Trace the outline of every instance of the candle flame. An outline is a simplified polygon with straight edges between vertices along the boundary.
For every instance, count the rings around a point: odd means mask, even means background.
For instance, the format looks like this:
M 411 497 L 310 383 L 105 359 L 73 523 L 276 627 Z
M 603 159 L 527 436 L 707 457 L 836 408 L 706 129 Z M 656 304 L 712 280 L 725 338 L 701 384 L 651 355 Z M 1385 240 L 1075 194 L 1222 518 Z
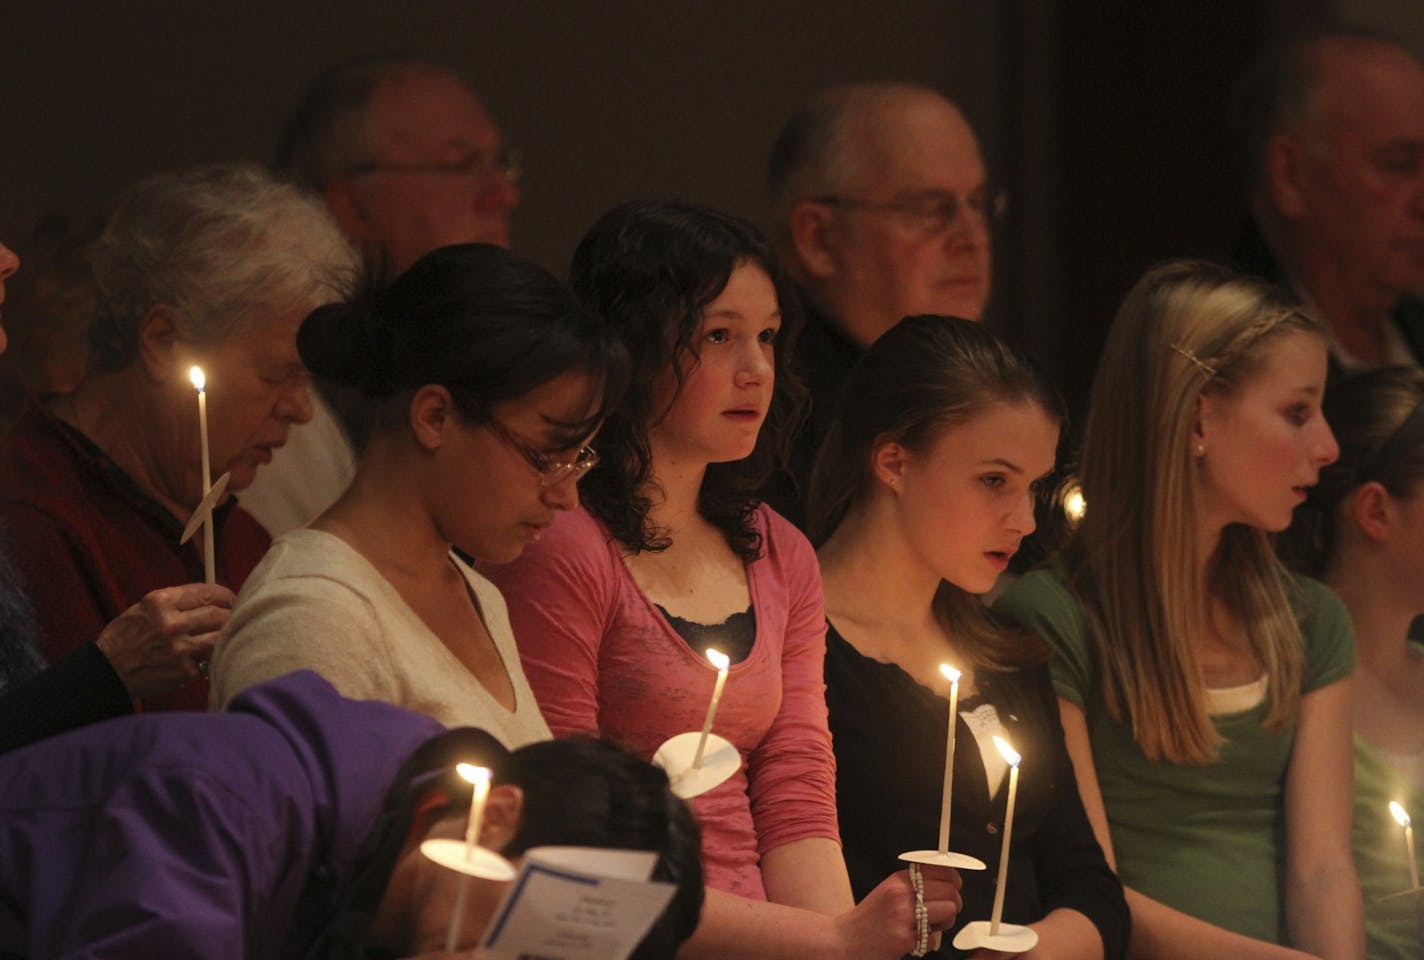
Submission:
M 457 773 L 464 779 L 472 784 L 478 785 L 482 783 L 488 783 L 491 777 L 491 769 L 466 763 L 459 763 L 456 767 Z
M 715 648 L 707 648 L 705 652 L 706 657 L 711 664 L 719 671 L 728 669 L 731 660 L 724 654 Z
M 947 664 L 940 664 L 940 670 L 945 677 L 952 683 L 957 683 L 961 676 L 961 672 L 955 668 Z
M 195 365 L 190 368 L 189 375 L 191 381 L 194 387 L 200 392 L 204 391 L 205 385 L 205 376 L 201 368 Z
M 1063 499 L 1063 509 L 1068 518 L 1075 523 L 1082 519 L 1086 511 L 1086 502 L 1080 487 L 1075 482 L 1066 489 Z
M 1021 761 L 1021 756 L 1010 744 L 999 736 L 995 735 L 993 741 L 1001 754 L 1009 765 L 1013 767 L 1018 767 Z
M 1389 808 L 1392 816 L 1401 827 L 1409 828 L 1412 822 L 1410 816 L 1398 802 L 1390 801 Z

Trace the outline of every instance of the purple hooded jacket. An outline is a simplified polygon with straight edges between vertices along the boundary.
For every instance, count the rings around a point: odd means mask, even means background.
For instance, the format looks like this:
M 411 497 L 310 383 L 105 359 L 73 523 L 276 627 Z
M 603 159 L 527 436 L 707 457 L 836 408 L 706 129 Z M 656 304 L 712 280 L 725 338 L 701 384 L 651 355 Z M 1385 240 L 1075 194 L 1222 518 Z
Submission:
M 226 714 L 146 714 L 93 725 L 0 757 L 0 955 L 40 958 L 299 958 L 317 931 L 332 890 L 348 880 L 356 851 L 372 826 L 397 770 L 420 744 L 444 731 L 436 721 L 386 704 L 345 699 L 315 673 L 301 672 L 252 688 L 234 700 Z

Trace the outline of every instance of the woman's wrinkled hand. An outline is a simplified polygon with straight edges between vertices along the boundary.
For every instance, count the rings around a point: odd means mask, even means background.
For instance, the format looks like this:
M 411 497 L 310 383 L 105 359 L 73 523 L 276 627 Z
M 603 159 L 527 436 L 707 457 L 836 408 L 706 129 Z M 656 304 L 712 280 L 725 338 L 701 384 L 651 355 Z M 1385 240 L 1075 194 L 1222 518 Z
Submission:
M 165 695 L 185 686 L 206 673 L 207 664 L 220 633 L 229 618 L 236 598 L 230 590 L 220 585 L 194 583 L 152 591 L 109 623 L 97 638 L 97 644 L 134 698 L 139 699 Z

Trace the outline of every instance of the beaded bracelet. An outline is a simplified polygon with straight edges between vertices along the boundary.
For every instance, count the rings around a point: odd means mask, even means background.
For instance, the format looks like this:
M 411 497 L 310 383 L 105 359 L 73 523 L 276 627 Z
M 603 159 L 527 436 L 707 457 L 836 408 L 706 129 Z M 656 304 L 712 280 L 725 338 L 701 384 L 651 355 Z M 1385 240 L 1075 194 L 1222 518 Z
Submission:
M 921 868 L 918 863 L 912 863 L 909 868 L 909 875 L 915 900 L 916 946 L 911 955 L 917 957 L 924 957 L 928 951 L 930 933 L 927 910 L 924 900 L 924 886 Z

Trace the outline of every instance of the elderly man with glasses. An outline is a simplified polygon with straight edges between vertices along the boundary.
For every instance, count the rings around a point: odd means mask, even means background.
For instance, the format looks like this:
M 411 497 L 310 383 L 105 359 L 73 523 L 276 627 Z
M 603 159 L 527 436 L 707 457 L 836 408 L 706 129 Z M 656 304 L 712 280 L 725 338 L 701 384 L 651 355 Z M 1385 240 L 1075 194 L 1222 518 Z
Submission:
M 1233 255 L 1237 268 L 1282 284 L 1326 321 L 1332 335 L 1330 376 L 1387 365 L 1424 363 L 1424 303 L 1418 295 L 1424 284 L 1424 60 L 1388 36 L 1361 29 L 1332 27 L 1277 43 L 1255 64 L 1238 87 L 1235 117 L 1239 169 L 1250 194 L 1250 224 Z
M 488 110 L 461 77 L 443 66 L 412 58 L 372 58 L 339 66 L 318 77 L 287 123 L 276 161 L 300 183 L 320 194 L 340 225 L 362 251 L 370 268 L 394 276 L 432 249 L 458 243 L 481 242 L 510 245 L 510 213 L 519 201 L 517 159 Z
M 510 214 L 518 202 L 519 155 L 506 144 L 500 128 L 464 79 L 446 67 L 410 57 L 367 58 L 338 66 L 319 76 L 287 122 L 276 163 L 297 182 L 319 194 L 337 222 L 362 252 L 367 268 L 377 280 L 391 280 L 427 252 L 448 245 L 476 242 L 510 246 Z M 244 498 L 244 504 L 275 537 L 310 520 L 332 503 L 354 476 L 352 444 L 339 418 L 340 397 L 318 396 L 312 422 L 298 431 Z
M 836 87 L 823 92 L 795 114 L 783 128 L 770 153 L 769 176 L 773 202 L 773 232 L 781 257 L 801 289 L 809 315 L 798 349 L 796 366 L 807 381 L 812 401 L 811 420 L 792 453 L 791 478 L 779 478 L 766 493 L 771 504 L 800 526 L 812 458 L 833 417 L 845 378 L 861 352 L 904 316 L 942 313 L 980 321 L 992 286 L 990 225 L 1003 212 L 1003 198 L 988 183 L 978 139 L 958 107 L 932 89 L 901 83 L 873 83 Z

